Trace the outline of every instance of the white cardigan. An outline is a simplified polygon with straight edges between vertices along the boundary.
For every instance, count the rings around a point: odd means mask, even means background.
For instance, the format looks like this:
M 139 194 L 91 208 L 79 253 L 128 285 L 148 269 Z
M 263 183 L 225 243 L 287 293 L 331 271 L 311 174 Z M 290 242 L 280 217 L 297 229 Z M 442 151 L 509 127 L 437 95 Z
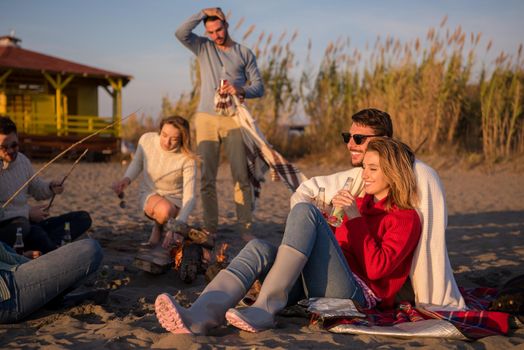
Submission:
M 447 210 L 444 189 L 436 172 L 430 167 L 417 159 L 414 166 L 420 199 L 420 205 L 417 209 L 422 223 L 422 233 L 413 258 L 410 277 L 415 295 L 415 301 L 417 305 L 428 309 L 439 310 L 465 310 L 466 306 L 463 298 L 460 293 L 453 275 L 446 247 L 445 232 L 447 225 Z M 361 194 L 363 188 L 362 173 L 362 168 L 358 167 L 330 175 L 314 177 L 302 183 L 292 196 L 290 202 L 291 207 L 300 202 L 311 202 L 317 195 L 320 187 L 324 187 L 326 202 L 330 203 L 331 199 L 343 185 L 349 175 L 354 179 L 351 192 Z

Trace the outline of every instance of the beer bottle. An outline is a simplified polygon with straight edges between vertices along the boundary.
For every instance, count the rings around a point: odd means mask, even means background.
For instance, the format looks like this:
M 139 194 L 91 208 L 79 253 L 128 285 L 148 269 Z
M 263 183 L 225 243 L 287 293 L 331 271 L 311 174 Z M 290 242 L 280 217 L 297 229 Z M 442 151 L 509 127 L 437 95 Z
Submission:
M 61 245 L 63 246 L 69 243 L 71 243 L 72 240 L 70 228 L 70 224 L 69 222 L 65 222 L 64 227 L 64 236 L 63 234 Z
M 23 236 L 22 227 L 18 227 L 16 233 L 16 239 L 15 243 L 13 247 L 15 249 L 16 253 L 22 255 L 24 251 L 24 247 Z

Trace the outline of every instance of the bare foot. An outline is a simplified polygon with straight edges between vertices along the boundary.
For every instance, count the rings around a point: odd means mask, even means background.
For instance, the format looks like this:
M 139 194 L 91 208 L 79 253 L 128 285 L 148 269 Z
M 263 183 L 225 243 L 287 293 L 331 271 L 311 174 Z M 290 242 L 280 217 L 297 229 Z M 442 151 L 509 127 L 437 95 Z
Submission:
M 144 244 L 142 245 L 147 245 L 151 247 L 155 247 L 156 246 L 160 243 L 162 236 L 163 229 L 163 225 L 158 224 L 154 222 L 154 225 L 148 241 Z

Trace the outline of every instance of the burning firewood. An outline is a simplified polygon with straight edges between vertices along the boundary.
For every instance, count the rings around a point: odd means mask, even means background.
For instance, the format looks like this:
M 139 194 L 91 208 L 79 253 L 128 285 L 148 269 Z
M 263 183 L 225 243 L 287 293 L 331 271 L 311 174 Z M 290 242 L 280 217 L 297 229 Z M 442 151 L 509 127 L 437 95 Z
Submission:
M 215 262 L 208 267 L 205 273 L 205 277 L 208 284 L 222 269 L 226 268 L 229 263 L 228 258 L 229 258 L 226 252 L 228 245 L 227 243 L 222 243 L 217 252 L 215 256 Z
M 207 266 L 207 262 L 204 258 L 204 249 L 210 249 L 214 247 L 214 237 L 205 230 L 187 224 L 182 222 L 174 221 L 168 224 L 168 232 L 173 232 L 179 234 L 184 238 L 183 242 L 175 243 L 171 251 L 172 266 L 174 270 L 178 272 L 181 279 L 187 283 L 192 283 L 196 278 L 198 273 L 204 273 Z
M 176 245 L 171 249 L 172 265 L 173 269 L 178 272 L 180 279 L 186 283 L 192 283 L 196 278 L 198 273 L 202 273 L 204 271 L 203 264 L 203 247 L 186 240 L 183 242 Z

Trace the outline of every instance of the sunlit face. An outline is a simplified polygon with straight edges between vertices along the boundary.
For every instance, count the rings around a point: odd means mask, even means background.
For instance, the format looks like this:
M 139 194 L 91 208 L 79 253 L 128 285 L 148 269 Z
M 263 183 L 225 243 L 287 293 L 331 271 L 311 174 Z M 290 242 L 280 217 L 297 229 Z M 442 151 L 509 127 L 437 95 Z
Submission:
M 365 153 L 363 161 L 363 169 L 362 178 L 364 182 L 364 188 L 365 192 L 369 194 L 374 195 L 375 199 L 380 200 L 384 198 L 388 195 L 390 187 L 380 165 L 380 158 L 378 153 L 374 151 L 370 151 Z
M 19 148 L 19 142 L 17 134 L 13 132 L 7 135 L 0 134 L 0 159 L 7 163 L 12 162 L 16 159 Z
M 177 149 L 180 145 L 182 141 L 182 135 L 181 131 L 177 128 L 170 124 L 164 124 L 160 132 L 160 144 L 163 150 L 170 151 Z
M 213 21 L 209 21 L 205 23 L 206 32 L 209 37 L 216 45 L 221 46 L 225 45 L 228 37 L 227 27 L 227 23 L 220 20 Z
M 351 162 L 354 167 L 361 167 L 366 149 L 369 142 L 373 137 L 366 137 L 361 145 L 357 145 L 353 137 L 352 136 L 350 140 L 347 144 L 347 147 L 350 153 L 351 157 Z M 349 131 L 353 136 L 358 134 L 363 135 L 376 135 L 375 131 L 371 127 L 365 126 L 359 124 L 353 123 Z

